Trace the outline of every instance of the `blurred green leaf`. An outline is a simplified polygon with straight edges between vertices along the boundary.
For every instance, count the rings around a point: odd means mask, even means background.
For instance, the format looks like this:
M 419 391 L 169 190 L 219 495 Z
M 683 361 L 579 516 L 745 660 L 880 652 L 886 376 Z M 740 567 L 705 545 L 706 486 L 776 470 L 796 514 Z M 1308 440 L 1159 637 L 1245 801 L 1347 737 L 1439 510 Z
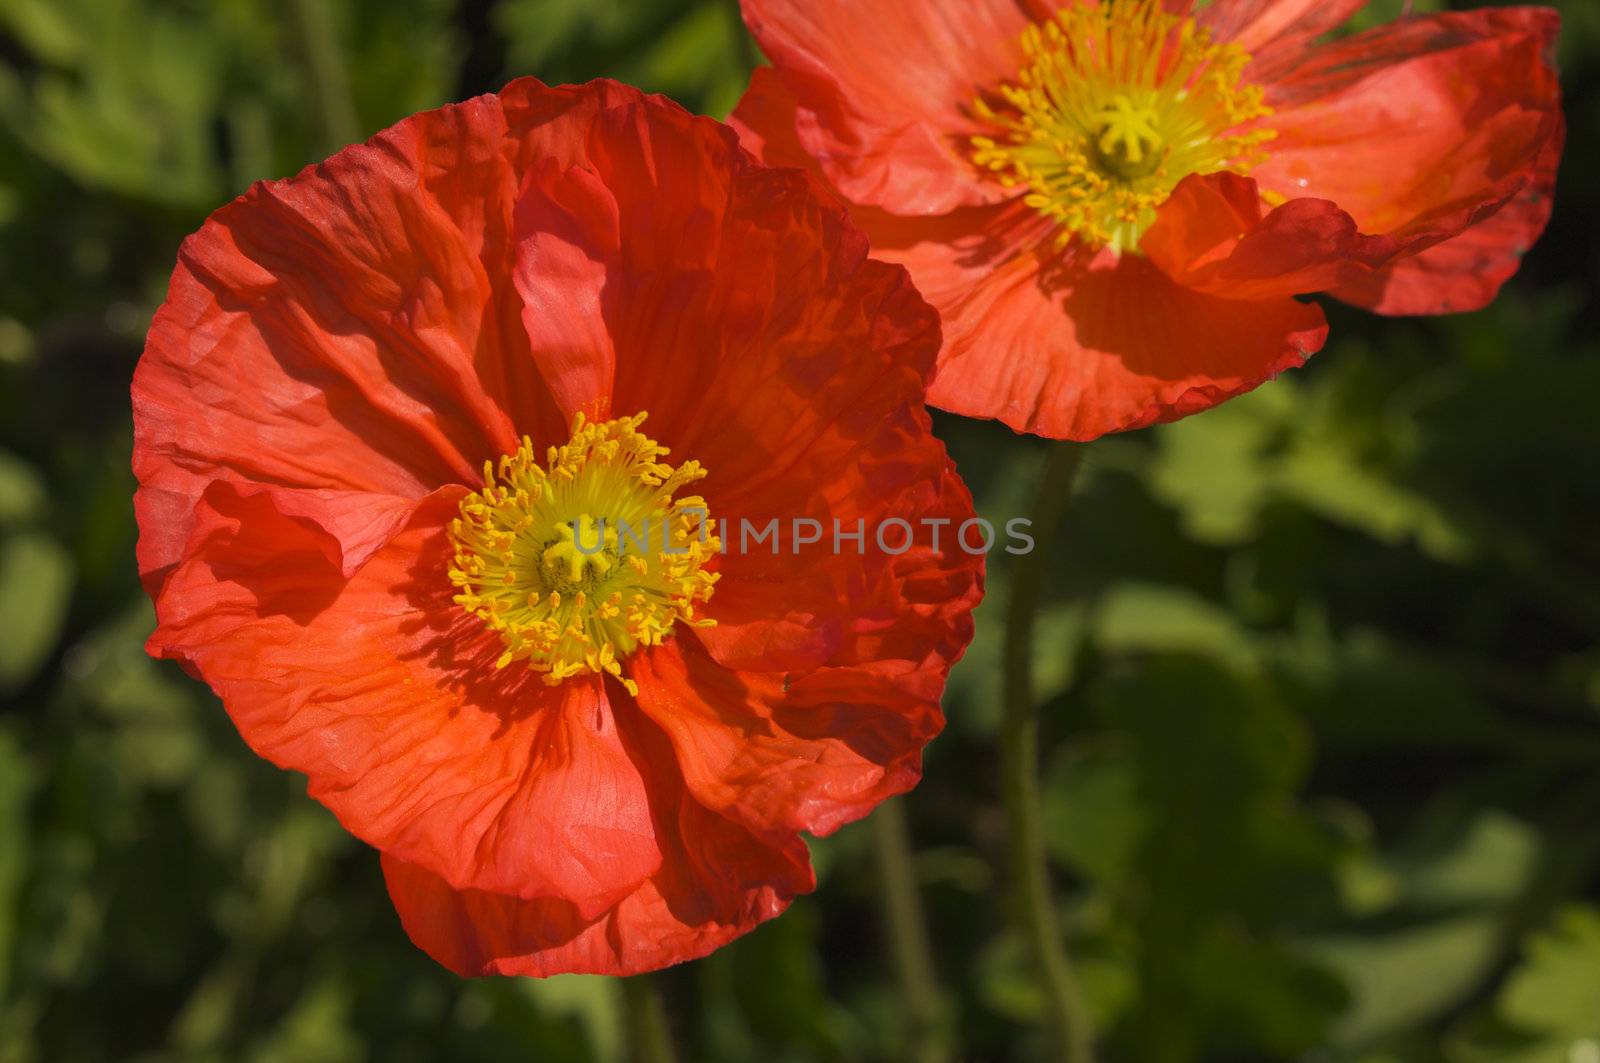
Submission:
M 1332 1031 L 1332 1044 L 1355 1048 L 1437 1018 L 1484 979 L 1492 969 L 1502 947 L 1501 926 L 1494 916 L 1475 914 L 1440 920 L 1375 936 L 1334 936 L 1306 942 L 1306 953 L 1339 974 L 1353 998 Z
M 1471 552 L 1472 540 L 1439 505 L 1402 482 L 1395 454 L 1367 454 L 1369 435 L 1379 433 L 1392 450 L 1406 443 L 1411 414 L 1400 396 L 1387 396 L 1388 406 L 1362 406 L 1360 416 L 1352 416 L 1352 400 L 1371 386 L 1360 349 L 1348 345 L 1330 354 L 1339 363 L 1333 377 L 1317 379 L 1309 389 L 1286 377 L 1202 417 L 1190 418 L 1161 429 L 1159 456 L 1151 478 L 1153 490 L 1179 510 L 1192 536 L 1222 546 L 1250 541 L 1265 508 L 1274 501 L 1293 502 L 1331 522 L 1357 529 L 1383 542 L 1398 544 L 1415 540 L 1424 551 L 1446 560 L 1464 560 Z
M 205 736 L 195 724 L 192 690 L 146 654 L 142 644 L 155 625 L 154 611 L 147 602 L 140 602 L 78 644 L 71 650 L 67 667 L 74 691 L 115 726 L 111 743 L 116 757 L 141 784 L 171 786 L 191 778 L 205 755 Z
M 1116 588 L 1100 602 L 1094 620 L 1094 637 L 1107 652 L 1125 653 L 1146 651 L 1187 652 L 1248 666 L 1255 659 L 1255 649 L 1244 632 L 1240 630 L 1234 617 L 1224 608 L 1176 587 L 1128 582 Z
M 0 368 L 9 365 L 20 366 L 32 361 L 35 353 L 34 336 L 27 326 L 13 318 L 0 314 Z M 8 197 L 15 201 L 18 197 L 6 190 L 0 189 L 0 225 L 9 219 L 4 201 Z
M 1328 443 L 1323 436 L 1311 436 L 1291 453 L 1277 473 L 1277 490 L 1331 521 L 1356 528 L 1384 542 L 1399 544 L 1414 538 L 1422 549 L 1433 556 L 1451 560 L 1463 560 L 1471 554 L 1471 541 L 1436 505 L 1355 460 L 1349 452 Z
M 1151 474 L 1152 492 L 1179 511 L 1189 534 L 1199 541 L 1219 545 L 1243 543 L 1254 535 L 1255 521 L 1271 487 L 1272 473 L 1263 455 L 1295 408 L 1298 395 L 1291 381 L 1280 379 L 1205 414 L 1163 426 L 1156 434 L 1158 452 Z
M 1404 891 L 1409 904 L 1440 910 L 1473 906 L 1509 905 L 1526 891 L 1538 874 L 1543 853 L 1539 837 L 1526 823 L 1492 809 L 1479 815 L 1448 850 L 1420 859 L 1414 857 L 1400 862 L 1397 869 L 1404 878 Z
M 733 990 L 753 1031 L 759 1036 L 782 1043 L 807 1046 L 823 1058 L 841 1053 L 845 1037 L 854 1034 L 847 1016 L 831 1001 L 817 953 L 818 914 L 815 904 L 808 901 L 794 905 L 784 918 L 762 925 L 733 957 L 735 968 Z M 865 1003 L 857 999 L 855 1006 L 859 1009 Z
M 739 55 L 743 26 L 732 13 L 732 6 L 724 0 L 704 0 L 675 22 L 644 56 L 639 72 L 640 81 L 676 96 L 695 100 L 700 111 L 721 117 L 731 111 L 743 94 L 748 82 L 748 73 Z M 723 57 L 721 62 L 707 63 L 707 57 Z
M 5 0 L 0 6 L 0 22 L 35 54 L 54 63 L 63 64 L 79 57 L 85 49 L 86 24 L 73 21 L 68 6 L 45 0 Z
M 651 91 L 670 94 L 698 112 L 720 116 L 730 110 L 746 87 L 755 52 L 746 42 L 736 6 L 726 0 L 498 0 L 491 19 L 507 39 L 508 76 L 532 74 L 550 82 L 587 80 L 596 76 L 613 76 Z M 614 60 L 609 67 L 583 60 Z
M 1004 620 L 1009 594 L 1006 576 L 990 576 L 985 598 L 974 614 L 976 636 L 963 659 L 950 674 L 950 695 L 971 708 L 950 724 L 972 734 L 993 734 L 999 726 L 1003 709 L 1003 687 L 1000 663 L 1003 654 Z M 1036 699 L 1046 703 L 1068 690 L 1073 680 L 1078 650 L 1084 638 L 1086 609 L 1083 605 L 1049 604 L 1036 615 L 1033 639 L 1033 682 Z
M 27 29 L 26 39 L 54 64 L 26 83 L 0 68 L 0 118 L 37 152 L 86 185 L 169 203 L 204 203 L 216 197 L 220 185 L 212 151 L 210 126 L 227 53 L 204 24 L 189 16 L 129 0 L 62 0 L 48 16 L 40 16 L 34 3 L 23 4 L 16 10 Z M 95 26 L 95 33 L 79 35 L 71 27 Z
M 999 1014 L 1016 1021 L 1036 1023 L 1043 1012 L 1044 998 L 1040 989 L 1037 971 L 1025 942 L 1009 932 L 987 942 L 976 959 L 977 985 L 986 1005 Z
M 35 470 L 11 454 L 0 450 L 0 527 L 37 518 L 43 509 L 47 493 L 44 481 Z
M 1268 684 L 1198 656 L 1166 655 L 1141 658 L 1138 667 L 1120 666 L 1098 697 L 1099 721 L 1125 746 L 1137 808 L 1128 807 L 1129 783 L 1103 768 L 1100 786 L 1052 783 L 1052 793 L 1078 800 L 1077 819 L 1094 813 L 1097 800 L 1113 826 L 1133 830 L 1134 853 L 1118 850 L 1130 840 L 1122 836 L 1089 850 L 1074 842 L 1062 853 L 1115 888 L 1115 904 L 1138 935 L 1140 996 L 1123 1025 L 1129 1055 L 1143 1059 L 1187 1059 L 1212 1041 L 1240 1053 L 1260 1051 L 1286 1055 L 1309 1049 L 1343 998 L 1335 982 L 1273 940 L 1266 929 L 1298 907 L 1334 903 L 1337 848 L 1324 830 L 1294 800 L 1310 763 L 1307 734 Z M 1069 829 L 1070 803 L 1055 815 Z M 1121 860 L 1130 860 L 1133 873 L 1113 871 Z M 1207 971 L 1228 970 L 1226 979 L 1203 977 Z
M 0 633 L 0 689 L 18 686 L 27 681 L 55 648 L 66 620 L 73 578 L 72 560 L 65 550 L 50 537 L 33 532 L 15 532 L 0 540 Z
M 551 978 L 522 980 L 518 987 L 530 996 L 542 1010 L 556 1016 L 569 1016 L 576 1019 L 586 1034 L 596 1060 L 603 1063 L 624 1059 L 623 1033 L 625 1021 L 619 988 L 615 980 L 599 976 L 565 975 Z
M 629 4 L 622 0 L 499 0 L 493 11 L 493 23 L 508 42 L 508 61 L 515 71 L 537 75 L 548 61 L 563 51 L 570 49 L 587 33 L 608 44 L 628 33 L 638 19 L 629 17 Z M 660 5 L 646 3 L 634 8 L 634 12 L 651 11 Z
M 361 1039 L 350 1026 L 351 988 L 343 984 L 337 975 L 324 975 L 306 986 L 290 1012 L 269 1036 L 257 1041 L 247 1056 L 251 1063 L 360 1063 L 366 1056 Z
M 1528 944 L 1526 960 L 1504 987 L 1499 1002 L 1499 1012 L 1510 1024 L 1561 1039 L 1600 1038 L 1600 911 L 1590 907 L 1572 907 L 1560 912 L 1553 926 L 1533 936 Z
M 1060 749 L 1045 773 L 1045 828 L 1047 844 L 1056 859 L 1114 890 L 1125 886 L 1136 865 L 1136 858 L 1150 828 L 1150 810 L 1141 799 L 1139 767 L 1126 743 L 1113 738 L 1084 742 Z

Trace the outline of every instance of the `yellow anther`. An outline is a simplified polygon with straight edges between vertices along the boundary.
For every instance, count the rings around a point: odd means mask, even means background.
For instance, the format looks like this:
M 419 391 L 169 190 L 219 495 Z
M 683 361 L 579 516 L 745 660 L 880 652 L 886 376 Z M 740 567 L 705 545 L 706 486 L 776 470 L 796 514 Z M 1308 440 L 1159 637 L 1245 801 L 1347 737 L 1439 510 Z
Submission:
M 501 669 L 521 659 L 553 685 L 573 676 L 595 673 L 613 675 L 630 691 L 637 689 L 622 673 L 622 662 L 636 647 L 663 642 L 678 621 L 703 626 L 694 606 L 710 599 L 718 575 L 704 568 L 721 549 L 716 537 L 700 538 L 697 517 L 706 507 L 699 497 L 673 498 L 675 491 L 707 475 L 696 461 L 675 467 L 659 461 L 668 451 L 638 430 L 646 415 L 639 415 L 592 425 L 579 416 L 567 445 L 549 448 L 542 466 L 527 438 L 516 452 L 486 465 L 484 488 L 464 499 L 449 530 L 455 551 L 449 577 L 459 590 L 454 601 L 500 635 L 506 646 L 496 663 Z M 618 536 L 625 523 L 635 534 Z
M 1081 0 L 1063 6 L 1048 21 L 1030 26 L 1021 37 L 1025 63 L 1015 79 L 975 102 L 971 112 L 989 128 L 970 139 L 972 162 L 1005 188 L 1024 189 L 1024 201 L 1057 224 L 1056 242 L 1131 251 L 1177 183 L 1190 174 L 1221 171 L 1247 172 L 1263 159 L 1262 145 L 1274 135 L 1259 122 L 1273 112 L 1264 102 L 1262 89 L 1243 80 L 1251 56 L 1237 45 L 1216 43 L 1193 19 L 1168 13 L 1160 0 Z

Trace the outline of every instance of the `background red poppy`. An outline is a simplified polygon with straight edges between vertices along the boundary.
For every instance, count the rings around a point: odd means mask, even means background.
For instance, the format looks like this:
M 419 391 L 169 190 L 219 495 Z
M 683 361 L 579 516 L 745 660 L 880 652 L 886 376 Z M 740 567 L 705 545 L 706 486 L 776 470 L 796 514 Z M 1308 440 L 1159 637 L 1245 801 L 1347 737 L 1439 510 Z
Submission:
M 1207 71 L 1237 97 L 1214 129 L 1192 114 L 1172 119 L 1193 156 L 1152 191 L 1150 203 L 1119 223 L 1110 200 L 1088 208 L 1093 224 L 1050 218 L 1038 206 L 1077 202 L 1061 186 L 1006 185 L 1010 112 L 1000 93 L 1034 61 L 1022 42 L 1025 29 L 1089 10 L 1071 2 L 896 0 L 864 10 L 841 0 L 742 0 L 746 19 L 774 65 L 759 72 L 732 119 L 769 162 L 810 167 L 848 203 L 884 258 L 905 264 L 945 321 L 946 339 L 929 401 L 952 412 L 998 419 L 1018 431 L 1077 441 L 1189 416 L 1298 366 L 1324 343 L 1328 329 L 1320 307 L 1294 297 L 1319 292 L 1390 314 L 1458 312 L 1486 306 L 1544 228 L 1565 131 L 1552 55 L 1559 14 L 1535 7 L 1415 14 L 1329 41 L 1365 3 L 1306 4 L 1300 0 L 1217 0 L 1210 4 L 1124 0 L 1103 7 L 1115 28 L 1101 31 L 1119 48 L 1161 7 L 1195 23 L 1210 47 Z M 989 169 L 975 164 L 973 137 L 999 144 Z M 1057 89 L 1033 122 L 1071 111 Z M 1268 137 L 1249 149 L 1212 147 L 1237 134 Z M 1085 80 L 1072 58 L 1062 86 Z M 1226 95 L 1207 80 L 1194 99 Z M 1239 69 L 1225 66 L 1226 49 L 1238 50 Z M 1248 91 L 1260 92 L 1260 107 L 1245 108 Z

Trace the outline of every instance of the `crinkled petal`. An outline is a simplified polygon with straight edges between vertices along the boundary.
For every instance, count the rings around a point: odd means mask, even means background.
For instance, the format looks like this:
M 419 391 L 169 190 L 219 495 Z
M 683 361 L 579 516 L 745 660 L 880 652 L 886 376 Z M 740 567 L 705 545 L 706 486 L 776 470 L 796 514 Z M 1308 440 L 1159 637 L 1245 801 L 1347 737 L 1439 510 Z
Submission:
M 535 350 L 565 409 L 598 414 L 652 412 L 651 434 L 661 434 L 665 420 L 695 417 L 703 403 L 704 378 L 689 367 L 717 362 L 727 341 L 720 331 L 719 308 L 707 304 L 715 285 L 730 285 L 719 250 L 734 179 L 752 165 L 725 127 L 661 100 L 617 101 L 589 118 L 588 146 L 580 163 L 564 169 L 549 161 L 532 171 L 518 209 L 521 243 L 518 284 L 527 304 L 526 322 Z
M 639 706 L 670 735 L 691 792 L 703 803 L 757 831 L 800 830 L 822 835 L 863 816 L 884 799 L 912 788 L 920 777 L 921 749 L 943 726 L 937 702 L 949 661 L 935 659 L 926 669 L 905 661 L 892 673 L 878 667 L 815 669 L 801 674 L 733 672 L 721 667 L 690 639 L 657 648 L 631 664 L 630 674 L 639 685 Z
M 402 924 L 414 942 L 437 961 L 460 975 L 639 974 L 705 955 L 785 910 L 794 895 L 810 891 L 815 884 L 804 844 L 794 834 L 759 837 L 694 801 L 671 766 L 673 755 L 664 738 L 642 719 L 619 718 L 632 756 L 653 767 L 647 776 L 651 811 L 664 856 L 659 870 L 604 912 L 587 918 L 564 901 L 520 898 L 476 890 L 457 890 L 426 870 L 385 852 L 382 867 Z
M 1550 56 L 1559 19 L 1552 10 L 1535 8 L 1487 9 L 1406 19 L 1309 51 L 1286 77 L 1268 85 L 1268 101 L 1278 109 L 1266 122 L 1278 135 L 1267 144 L 1268 159 L 1251 174 L 1271 196 L 1327 199 L 1351 215 L 1363 233 L 1398 233 L 1428 217 L 1474 211 L 1536 186 L 1551 144 L 1562 136 L 1559 87 Z
M 1331 201 L 1306 198 L 1293 200 L 1263 215 L 1261 197 L 1255 181 L 1230 172 L 1187 177 L 1176 189 L 1141 242 L 1141 250 L 1176 283 L 1193 290 L 1231 299 L 1262 299 L 1322 291 L 1360 283 L 1395 262 L 1440 244 L 1490 217 L 1514 198 L 1521 186 L 1520 178 L 1507 183 L 1497 197 L 1483 202 L 1451 204 L 1416 219 L 1396 232 L 1377 235 L 1361 233 L 1354 218 Z
M 247 494 L 220 481 L 203 498 L 187 560 L 175 570 L 157 604 L 159 627 L 150 640 L 152 651 L 190 663 L 211 684 L 252 749 L 282 767 L 308 775 L 310 793 L 329 807 L 353 835 L 429 869 L 457 887 L 565 899 L 586 915 L 605 909 L 657 869 L 661 858 L 649 817 L 640 771 L 622 748 L 609 702 L 599 680 L 573 681 L 553 689 L 523 666 L 496 669 L 501 640 L 452 604 L 446 522 L 454 517 L 461 491 L 442 491 L 421 506 L 406 527 L 347 581 L 330 561 L 328 537 L 275 507 L 270 493 Z
M 605 327 L 601 302 L 607 274 L 614 269 L 621 247 L 617 203 L 597 176 L 589 169 L 575 166 L 563 172 L 552 160 L 531 170 L 516 211 L 519 252 L 515 280 L 523 301 L 523 319 L 535 356 L 558 403 L 569 417 L 581 410 L 602 418 L 607 410 L 615 373 L 615 351 Z
M 443 484 L 473 479 L 479 463 L 513 445 L 513 416 L 532 431 L 553 412 L 514 317 L 517 301 L 501 251 L 516 187 L 499 148 L 505 128 L 497 109 L 475 103 L 418 116 L 285 181 L 262 183 L 216 213 L 182 248 L 166 301 L 155 317 L 133 384 L 141 571 L 156 593 L 190 535 L 192 510 L 208 484 L 220 479 L 300 490 L 299 507 L 340 539 L 353 528 L 346 560 L 355 565 L 383 536 L 363 536 L 380 510 L 392 516 Z
M 609 402 L 616 413 L 650 412 L 649 431 L 679 455 L 700 461 L 709 475 L 695 487 L 729 537 L 729 555 L 718 559 L 721 581 L 706 613 L 718 623 L 702 635 L 728 667 L 768 670 L 818 665 L 837 649 L 853 611 L 871 605 L 863 589 L 879 587 L 888 568 L 881 551 L 859 557 L 814 546 L 800 564 L 792 554 L 793 520 L 814 520 L 825 536 L 893 515 L 916 519 L 932 505 L 958 524 L 972 515 L 963 491 L 944 490 L 950 464 L 920 405 L 939 344 L 938 317 L 915 292 L 904 270 L 870 260 L 866 241 L 838 206 L 824 206 L 804 175 L 756 168 L 724 129 L 702 119 L 646 122 L 620 109 L 607 114 L 606 152 L 585 169 L 547 174 L 528 189 L 550 232 L 587 235 L 562 251 L 582 269 L 552 271 L 535 285 L 561 306 L 591 307 L 615 353 Z M 783 554 L 732 548 L 748 519 L 756 533 L 777 521 Z M 607 234 L 613 231 L 660 233 L 662 237 L 622 246 Z M 966 579 L 977 584 L 980 560 L 965 558 Z M 731 179 L 689 181 L 696 170 L 731 175 Z M 665 203 L 694 203 L 694 209 L 671 215 Z M 580 405 L 589 400 L 576 392 L 564 402 Z M 570 327 L 590 327 L 579 313 Z M 588 217 L 615 219 L 586 226 Z
M 967 614 L 982 596 L 983 564 L 977 548 L 961 550 L 956 535 L 965 526 L 969 545 L 983 542 L 970 497 L 941 446 L 930 439 L 925 424 L 887 409 L 882 420 L 847 422 L 785 466 L 785 474 L 726 496 L 707 494 L 724 543 L 717 593 L 703 611 L 716 625 L 696 632 L 718 662 L 736 670 L 801 672 L 860 652 L 860 640 L 894 629 L 905 635 L 917 656 L 933 652 L 952 664 L 969 637 Z M 924 595 L 936 595 L 942 608 L 933 623 L 921 622 Z M 830 462 L 850 472 L 827 482 L 821 471 Z
M 1340 27 L 1367 4 L 1369 0 L 1216 0 L 1198 9 L 1196 18 L 1217 40 L 1234 43 L 1251 53 L 1255 61 L 1249 75 L 1254 79 L 1303 54 L 1304 48 L 1321 35 Z
M 850 199 L 906 214 L 941 213 L 961 204 L 992 202 L 1009 194 L 984 178 L 968 159 L 965 140 L 977 129 L 966 115 L 979 94 L 1016 77 L 1024 61 L 1019 38 L 1031 19 L 1015 0 L 883 0 L 867 4 L 844 0 L 742 0 L 746 21 L 783 81 L 799 99 L 800 138 L 838 188 Z
M 1493 9 L 1409 19 L 1314 49 L 1268 91 L 1277 111 L 1267 122 L 1278 134 L 1268 144 L 1269 159 L 1248 179 L 1232 174 L 1191 175 L 1179 186 L 1140 245 L 1175 281 L 1198 290 L 1232 298 L 1259 298 L 1332 289 L 1348 291 L 1354 301 L 1380 305 L 1394 282 L 1390 307 L 1437 312 L 1447 307 L 1481 305 L 1514 270 L 1516 260 L 1543 226 L 1563 139 L 1558 86 L 1549 57 L 1558 17 L 1546 9 Z M 1283 204 L 1264 213 L 1257 184 L 1269 201 Z M 1411 268 L 1404 260 L 1431 253 L 1428 262 Z M 1451 248 L 1451 243 L 1480 225 L 1488 227 Z
M 1414 256 L 1403 258 L 1331 293 L 1340 299 L 1384 315 L 1417 315 L 1470 312 L 1486 307 L 1519 269 L 1524 256 L 1546 229 L 1552 212 L 1555 181 L 1565 136 L 1556 136 L 1548 142 L 1531 185 L 1500 210 L 1465 231 Z
M 1182 417 L 1249 390 L 1285 370 L 1300 365 L 1325 342 L 1327 327 L 1320 308 L 1288 298 L 1257 300 L 1222 299 L 1174 284 L 1144 256 L 1103 253 L 1086 261 L 1070 253 L 1049 258 L 1027 248 L 1047 241 L 1030 212 L 1015 207 L 1010 214 L 980 208 L 927 223 L 858 214 L 880 257 L 906 264 L 923 293 L 944 315 L 945 344 L 929 395 L 929 403 L 959 414 L 999 419 L 1017 431 L 1080 441 Z
M 749 86 L 726 121 L 739 137 L 741 145 L 767 166 L 800 168 L 818 178 L 818 185 L 830 193 L 836 194 L 814 156 L 800 142 L 796 126 L 798 101 L 775 69 L 764 65 L 753 71 Z
M 729 545 L 717 594 L 705 612 L 718 623 L 632 660 L 627 673 L 639 684 L 638 704 L 670 735 L 689 787 L 699 800 L 758 831 L 799 829 L 822 835 L 864 815 L 881 800 L 912 787 L 920 776 L 921 749 L 943 726 L 939 705 L 946 677 L 972 638 L 971 611 L 982 597 L 982 554 L 999 533 L 975 521 L 970 496 L 940 450 L 926 455 L 930 466 L 882 464 L 889 447 L 841 462 L 861 469 L 855 492 L 826 498 L 826 504 L 856 516 L 849 520 L 820 510 L 809 532 L 820 539 L 797 565 L 787 526 L 780 553 L 741 541 Z

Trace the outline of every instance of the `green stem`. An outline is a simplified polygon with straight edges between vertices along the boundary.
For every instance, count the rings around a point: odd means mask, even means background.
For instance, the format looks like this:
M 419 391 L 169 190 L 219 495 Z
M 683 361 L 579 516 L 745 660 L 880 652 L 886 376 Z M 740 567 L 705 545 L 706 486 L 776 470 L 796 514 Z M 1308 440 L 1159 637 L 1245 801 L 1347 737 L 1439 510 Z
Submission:
M 625 1007 L 629 1063 L 675 1063 L 676 1057 L 667 1024 L 665 1009 L 657 980 L 651 975 L 637 975 L 620 979 Z
M 883 803 L 871 817 L 878 867 L 883 920 L 889 931 L 893 962 L 905 1010 L 913 1029 L 914 1054 L 910 1057 L 922 1063 L 946 1063 L 951 1057 L 944 1017 L 944 999 L 938 979 L 915 871 L 913 855 L 902 797 Z
M 1007 816 L 1014 904 L 1038 972 L 1048 1018 L 1057 1040 L 1056 1057 L 1068 1063 L 1090 1063 L 1094 1052 L 1091 1021 L 1066 948 L 1055 905 L 1044 843 L 1039 766 L 1039 718 L 1032 673 L 1034 624 L 1042 586 L 1083 456 L 1083 445 L 1066 442 L 1056 444 L 1047 454 L 1031 516 L 1035 549 L 1019 557 L 1012 570 L 1003 655 L 1004 713 L 1001 740 L 1001 772 Z
M 361 127 L 356 111 L 342 52 L 330 15 L 328 0 L 293 0 L 291 15 L 298 41 L 301 61 L 304 66 L 317 113 L 324 149 L 331 152 L 360 140 Z

